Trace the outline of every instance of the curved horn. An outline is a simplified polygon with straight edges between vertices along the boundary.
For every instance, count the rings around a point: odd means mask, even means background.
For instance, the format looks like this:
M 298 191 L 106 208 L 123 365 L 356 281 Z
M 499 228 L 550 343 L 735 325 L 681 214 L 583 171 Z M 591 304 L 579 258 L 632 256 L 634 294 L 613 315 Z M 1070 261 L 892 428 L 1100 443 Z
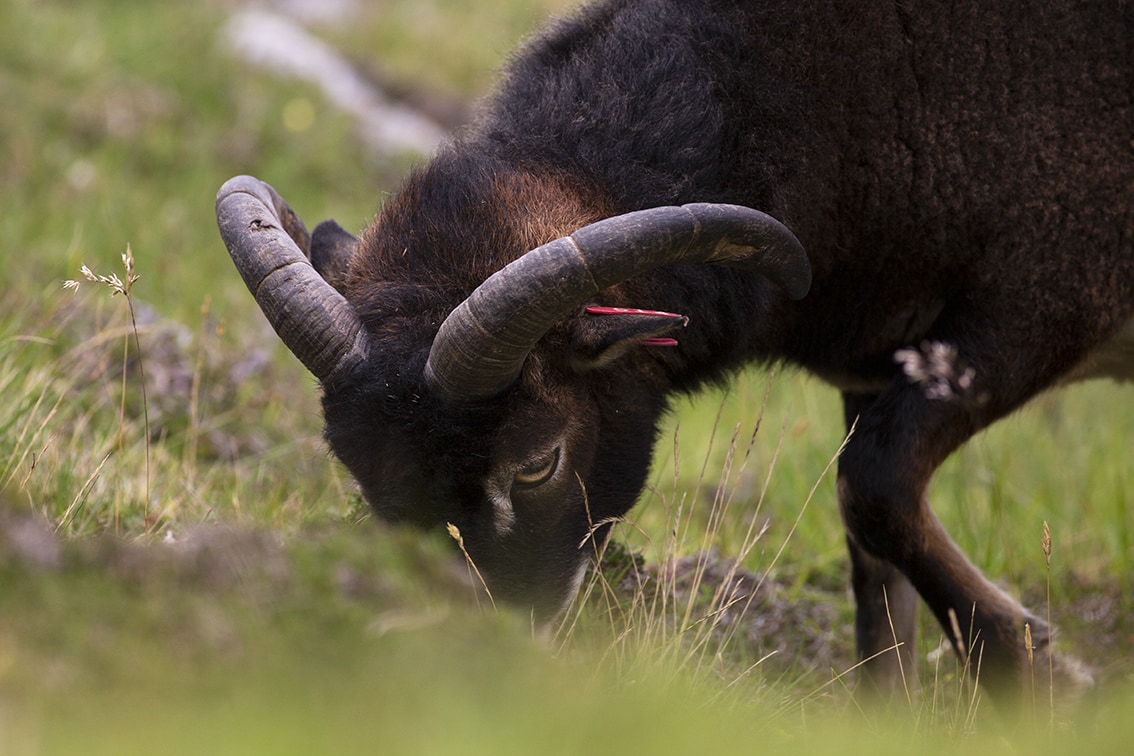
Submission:
M 597 292 L 653 268 L 672 263 L 719 262 L 762 273 L 796 299 L 805 295 L 811 283 L 810 263 L 799 241 L 785 226 L 762 212 L 734 205 L 692 204 L 679 207 L 663 207 L 625 214 L 594 223 L 531 251 L 491 276 L 446 318 L 433 342 L 424 375 L 431 388 L 450 401 L 465 402 L 488 398 L 505 391 L 516 379 L 531 348 L 559 320 L 590 300 Z
M 314 270 L 303 251 L 310 243 L 306 228 L 286 203 L 269 185 L 250 176 L 238 176 L 227 181 L 219 190 L 216 201 L 217 222 L 228 251 L 247 286 L 280 338 L 311 373 L 324 383 L 333 382 L 367 359 L 366 333 L 351 305 Z

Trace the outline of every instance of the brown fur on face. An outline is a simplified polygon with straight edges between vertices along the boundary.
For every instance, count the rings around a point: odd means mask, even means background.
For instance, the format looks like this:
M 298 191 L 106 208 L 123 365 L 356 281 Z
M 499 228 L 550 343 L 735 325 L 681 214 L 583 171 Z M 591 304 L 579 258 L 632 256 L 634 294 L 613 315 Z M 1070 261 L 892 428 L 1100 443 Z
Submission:
M 359 249 L 352 262 L 343 290 L 378 343 L 396 343 L 395 349 L 406 349 L 406 334 L 411 333 L 427 345 L 446 316 L 490 275 L 530 250 L 612 214 L 605 199 L 578 179 L 570 180 L 564 172 L 540 166 L 515 166 L 480 155 L 473 157 L 446 152 L 408 178 L 401 192 L 392 198 L 362 235 Z
M 612 214 L 607 202 L 599 194 L 558 171 L 541 166 L 519 167 L 483 160 L 470 160 L 450 153 L 410 176 L 401 192 L 392 199 L 363 234 L 360 249 L 352 263 L 348 286 L 353 298 L 364 298 L 367 288 L 376 284 L 404 283 L 438 289 L 459 289 L 465 296 L 496 270 L 532 249 Z M 474 174 L 471 184 L 467 175 L 457 183 L 453 174 Z
M 511 226 L 519 248 L 527 251 L 569 234 L 587 225 L 615 214 L 606 201 L 596 192 L 585 191 L 564 174 L 539 168 L 529 171 L 514 171 L 494 176 L 492 194 L 497 200 L 501 223 Z

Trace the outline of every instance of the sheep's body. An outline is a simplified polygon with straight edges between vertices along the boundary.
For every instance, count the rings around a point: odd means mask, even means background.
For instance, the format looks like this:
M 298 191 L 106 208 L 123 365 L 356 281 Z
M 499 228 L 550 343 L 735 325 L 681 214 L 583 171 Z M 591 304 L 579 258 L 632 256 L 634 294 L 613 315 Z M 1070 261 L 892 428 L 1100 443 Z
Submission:
M 690 329 L 714 328 L 708 351 L 689 360 L 716 375 L 722 361 L 785 357 L 848 389 L 877 389 L 894 377 L 893 350 L 925 337 L 960 305 L 958 294 L 989 298 L 997 310 L 1019 303 L 1026 329 L 1051 329 L 1031 315 L 1038 309 L 1066 320 L 1066 349 L 1080 351 L 1111 333 L 1133 309 L 1131 95 L 1131 22 L 1114 6 L 1089 2 L 1057 12 L 1046 8 L 982 8 L 973 3 L 903 14 L 897 4 L 818 9 L 791 3 L 610 2 L 533 44 L 515 63 L 483 121 L 452 148 L 460 158 L 441 157 L 452 169 L 435 181 L 472 185 L 491 200 L 483 174 L 559 172 L 602 214 L 693 201 L 724 201 L 760 208 L 790 226 L 806 247 L 816 276 L 812 295 L 800 303 L 761 312 L 691 319 Z M 414 267 L 452 274 L 454 297 L 463 296 L 503 262 L 525 251 L 461 222 L 458 198 L 443 198 L 433 237 L 416 246 Z M 352 290 L 358 298 L 387 273 L 403 246 L 377 238 Z M 732 272 L 705 273 L 748 308 L 765 299 L 760 282 L 734 282 Z M 667 290 L 658 302 L 687 314 L 714 307 L 697 284 L 683 295 Z M 1049 372 L 1063 372 L 1080 355 L 1051 353 Z M 492 214 L 510 206 L 501 201 L 472 221 L 503 226 Z M 404 221 L 420 238 L 429 232 L 407 210 Z
M 723 0 L 614 0 L 594 7 L 535 41 L 515 60 L 481 120 L 414 175 L 366 231 L 341 289 L 368 332 L 370 360 L 347 380 L 324 382 L 327 438 L 381 515 L 428 525 L 455 522 L 494 590 L 554 614 L 585 561 L 589 523 L 625 514 L 641 490 L 666 397 L 716 380 L 749 361 L 788 361 L 838 386 L 856 430 L 839 464 L 839 498 L 852 555 L 860 653 L 866 656 L 914 639 L 915 587 L 947 629 L 953 611 L 984 646 L 982 680 L 995 684 L 1021 678 L 1025 619 L 1042 654 L 1048 646 L 1045 626 L 983 578 L 948 539 L 923 498 L 928 480 L 941 461 L 978 430 L 1060 381 L 1102 374 L 1129 378 L 1134 372 L 1134 13 L 1128 3 L 908 3 L 730 2 Z M 624 281 L 595 296 L 597 303 L 670 311 L 690 317 L 675 349 L 603 352 L 611 337 L 582 312 L 560 320 L 531 351 L 518 382 L 502 395 L 464 404 L 442 401 L 421 377 L 438 326 L 485 278 L 528 250 L 602 218 L 644 208 L 688 202 L 727 202 L 761 209 L 793 229 L 810 257 L 814 283 L 806 299 L 791 301 L 759 275 L 721 266 L 669 265 Z M 897 679 L 897 656 L 891 652 L 872 662 L 881 679 Z

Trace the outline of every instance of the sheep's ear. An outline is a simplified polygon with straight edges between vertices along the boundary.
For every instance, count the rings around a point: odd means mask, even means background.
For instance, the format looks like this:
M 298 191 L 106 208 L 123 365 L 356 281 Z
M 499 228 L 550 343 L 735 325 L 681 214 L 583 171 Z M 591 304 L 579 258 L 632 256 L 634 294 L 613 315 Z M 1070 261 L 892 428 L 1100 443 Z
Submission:
M 572 366 L 579 372 L 601 369 L 637 348 L 675 347 L 679 343 L 670 334 L 687 324 L 688 318 L 679 314 L 657 311 L 595 306 L 588 306 L 576 320 L 571 338 Z
M 311 235 L 310 254 L 311 264 L 324 280 L 341 293 L 349 270 L 350 261 L 359 246 L 359 240 L 333 220 L 326 220 L 319 224 Z

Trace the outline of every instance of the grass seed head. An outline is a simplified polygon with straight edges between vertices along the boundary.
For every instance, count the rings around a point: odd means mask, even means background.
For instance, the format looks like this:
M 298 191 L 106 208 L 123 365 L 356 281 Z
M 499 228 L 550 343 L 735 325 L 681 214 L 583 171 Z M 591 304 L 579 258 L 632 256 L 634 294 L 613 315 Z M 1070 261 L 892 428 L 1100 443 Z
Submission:
M 86 280 L 107 286 L 111 291 L 111 297 L 119 294 L 128 297 L 132 286 L 139 280 L 140 275 L 134 273 L 134 260 L 130 246 L 127 244 L 127 251 L 121 255 L 126 275 L 125 280 L 121 279 L 114 273 L 106 276 L 94 273 L 87 265 L 83 264 L 79 270 Z M 64 289 L 77 290 L 82 282 L 78 280 L 71 279 L 63 282 Z

